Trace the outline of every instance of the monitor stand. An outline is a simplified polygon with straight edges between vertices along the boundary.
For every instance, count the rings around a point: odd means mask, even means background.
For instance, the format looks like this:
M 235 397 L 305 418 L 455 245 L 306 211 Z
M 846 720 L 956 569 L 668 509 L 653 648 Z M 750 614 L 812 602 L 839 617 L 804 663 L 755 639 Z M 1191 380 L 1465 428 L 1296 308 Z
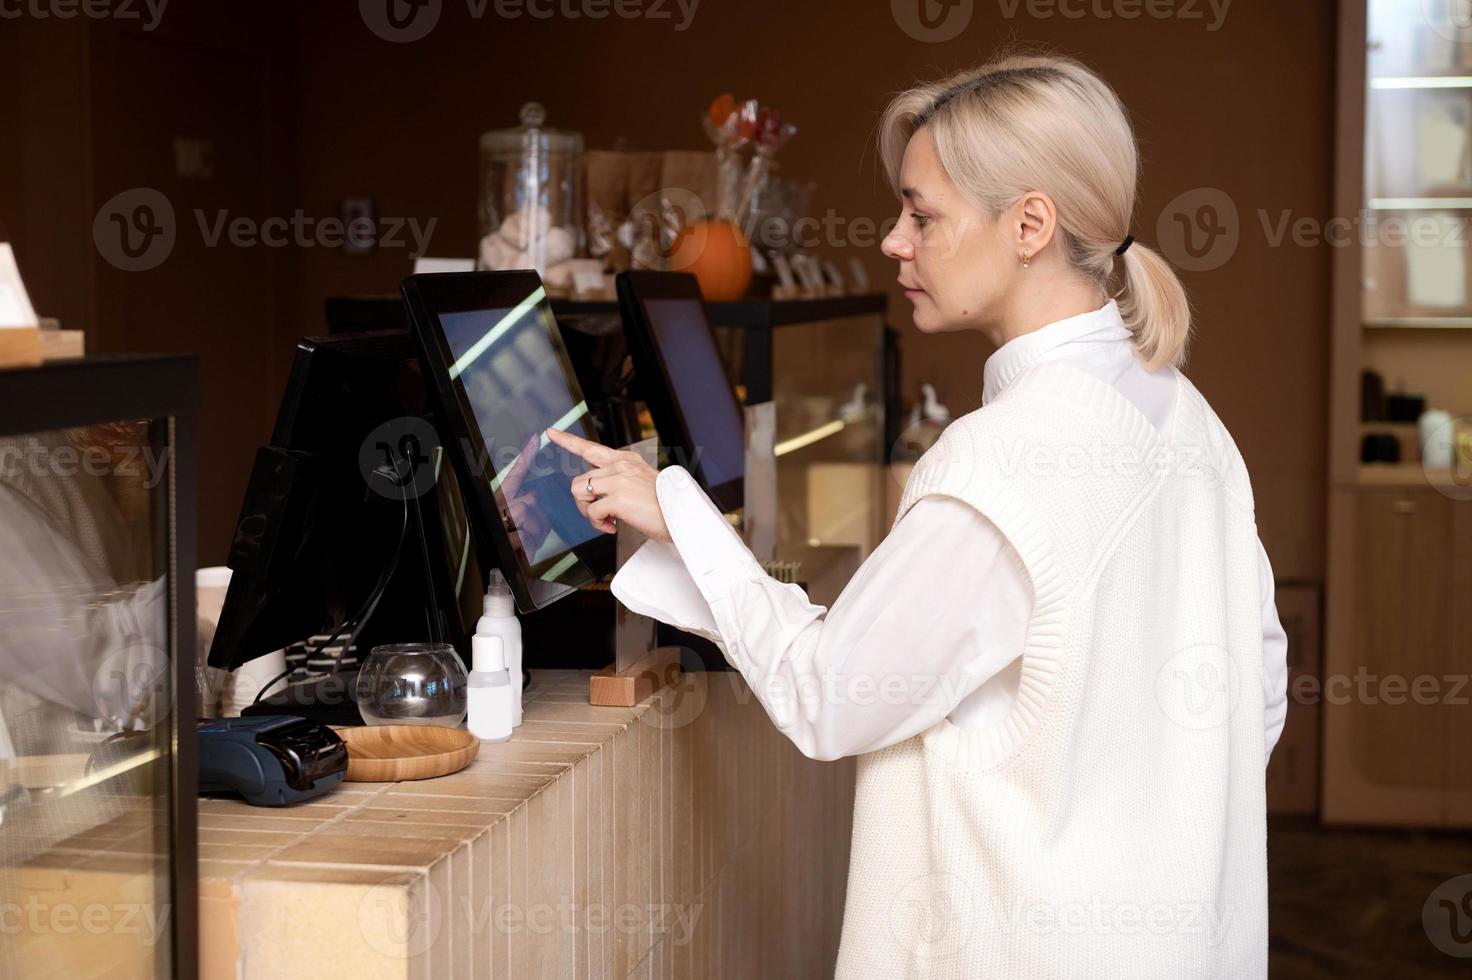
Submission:
M 471 582 L 484 582 L 471 542 L 464 545 L 464 555 L 449 554 L 449 544 L 442 533 L 428 533 L 440 523 L 440 502 L 434 493 L 419 496 L 408 510 L 400 555 L 384 559 L 397 562 L 380 598 L 354 641 L 361 665 L 376 645 L 416 641 L 444 642 L 454 648 L 469 670 L 470 634 L 466 621 L 478 610 L 461 608 L 468 602 L 479 608 L 480 586 L 467 593 L 452 580 L 456 569 Z M 305 678 L 241 710 L 242 716 L 293 715 L 330 725 L 363 726 L 355 696 L 357 669 Z
M 614 662 L 592 675 L 589 684 L 589 700 L 592 705 L 633 707 L 664 686 L 678 683 L 681 672 L 681 648 L 677 646 L 656 647 L 657 623 L 652 618 L 635 613 L 615 600 Z M 616 538 L 617 567 L 621 567 L 647 540 L 644 535 L 625 523 L 619 523 Z M 653 437 L 624 448 L 639 454 L 652 466 L 657 466 L 658 439 Z

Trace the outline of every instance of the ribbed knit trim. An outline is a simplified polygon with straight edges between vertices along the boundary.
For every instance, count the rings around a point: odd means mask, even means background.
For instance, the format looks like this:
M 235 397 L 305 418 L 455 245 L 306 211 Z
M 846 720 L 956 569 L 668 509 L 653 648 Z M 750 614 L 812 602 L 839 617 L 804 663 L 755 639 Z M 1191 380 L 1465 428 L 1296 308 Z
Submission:
M 920 736 L 925 747 L 958 771 L 975 772 L 999 768 L 1012 758 L 1042 722 L 1063 665 L 1061 659 L 1070 596 L 1089 585 L 1088 581 L 1071 581 L 1056 558 L 1050 534 L 1010 483 L 1000 480 L 974 483 L 974 460 L 948 456 L 927 467 L 923 459 L 912 474 L 895 522 L 925 495 L 936 493 L 954 496 L 965 486 L 967 499 L 1001 530 L 1026 565 L 1033 585 L 1034 605 L 1023 650 L 1017 701 L 1001 722 L 980 730 L 963 729 L 945 718 Z M 1066 404 L 1120 434 L 1122 442 L 1146 454 L 1168 441 L 1137 407 L 1114 387 L 1083 370 L 1061 362 L 1042 362 L 1028 369 L 991 404 L 999 406 L 1011 398 L 1024 397 Z M 1183 410 L 1183 376 L 1176 371 L 1177 393 L 1176 416 Z M 1164 479 L 1162 474 L 1142 474 L 1142 491 Z M 1101 541 L 1110 539 L 1119 528 L 1102 529 Z M 1124 521 L 1136 508 L 1129 508 L 1116 523 Z M 1088 573 L 1096 577 L 1100 567 L 1096 564 Z M 1142 492 L 1137 503 L 1149 496 Z
M 1110 299 L 1101 308 L 1051 323 L 1006 342 L 989 357 L 983 368 L 983 402 L 989 403 L 1006 390 L 1028 369 L 1058 347 L 1070 344 L 1114 342 L 1128 344 L 1132 335 L 1123 322 L 1116 300 Z

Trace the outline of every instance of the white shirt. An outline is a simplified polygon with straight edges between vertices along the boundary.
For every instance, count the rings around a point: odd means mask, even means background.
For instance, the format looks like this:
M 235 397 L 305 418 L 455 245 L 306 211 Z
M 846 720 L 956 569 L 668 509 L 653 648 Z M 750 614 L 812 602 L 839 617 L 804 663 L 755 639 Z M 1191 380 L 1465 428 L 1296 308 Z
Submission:
M 649 541 L 624 565 L 611 584 L 616 597 L 630 609 L 714 641 L 733 659 L 723 635 L 740 636 L 752 663 L 733 662 L 750 685 L 786 692 L 787 698 L 763 698 L 787 717 L 774 719 L 806 756 L 833 759 L 880 750 L 924 731 L 946 717 L 959 728 L 980 729 L 1004 719 L 1015 700 L 1032 594 L 1021 560 L 994 524 L 955 497 L 930 496 L 920 500 L 861 566 L 830 610 L 810 603 L 799 587 L 772 580 L 685 469 L 668 466 L 658 477 L 655 490 L 674 544 Z M 1163 432 L 1171 422 L 1175 387 L 1169 370 L 1148 371 L 1133 347 L 1114 300 L 1098 310 L 1052 323 L 1005 343 L 984 364 L 983 402 L 989 402 L 1035 362 L 1056 360 L 1073 365 L 1112 385 Z M 1275 608 L 1272 568 L 1259 542 L 1264 657 L 1265 735 L 1269 757 L 1286 717 L 1286 639 Z

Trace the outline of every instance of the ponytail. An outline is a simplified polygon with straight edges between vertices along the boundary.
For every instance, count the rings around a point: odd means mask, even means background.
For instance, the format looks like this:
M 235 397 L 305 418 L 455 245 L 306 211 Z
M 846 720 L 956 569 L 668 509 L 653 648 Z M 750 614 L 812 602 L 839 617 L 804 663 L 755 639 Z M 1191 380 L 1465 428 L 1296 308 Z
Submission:
M 1117 298 L 1122 318 L 1132 334 L 1135 347 L 1149 368 L 1178 367 L 1184 362 L 1190 334 L 1191 312 L 1185 292 L 1172 267 L 1156 252 L 1134 241 L 1121 257 L 1124 267 L 1122 290 Z
M 1135 242 L 1123 249 L 1135 205 L 1139 155 L 1126 112 L 1115 92 L 1096 74 L 1073 59 L 1048 55 L 1012 54 L 936 82 L 920 84 L 894 97 L 880 123 L 879 152 L 895 190 L 905 150 L 915 131 L 924 126 L 933 134 L 941 163 L 950 179 L 981 209 L 994 217 L 1028 191 L 1045 191 L 1056 203 L 1061 242 L 1071 267 L 1107 294 L 1117 290 L 1120 312 L 1144 361 L 1152 368 L 1182 364 L 1190 330 L 1190 307 L 1179 280 L 1161 255 Z

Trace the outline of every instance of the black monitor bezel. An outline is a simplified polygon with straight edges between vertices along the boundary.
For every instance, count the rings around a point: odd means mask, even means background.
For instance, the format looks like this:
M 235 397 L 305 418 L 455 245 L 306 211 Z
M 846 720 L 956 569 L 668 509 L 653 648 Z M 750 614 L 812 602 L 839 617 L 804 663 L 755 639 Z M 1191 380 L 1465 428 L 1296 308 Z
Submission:
M 679 447 L 689 458 L 695 455 L 695 437 L 678 399 L 669 365 L 663 356 L 645 299 L 692 300 L 699 305 L 711 345 L 719 352 L 696 276 L 687 273 L 631 270 L 619 274 L 616 279 L 618 301 L 636 377 L 660 436 L 661 443 L 670 448 Z M 742 475 L 717 485 L 711 483 L 700 457 L 692 465 L 685 464 L 700 485 L 723 512 L 739 510 L 744 504 L 745 462 L 743 457 Z M 744 421 L 744 408 L 727 378 L 726 390 L 737 408 L 737 416 Z
M 453 360 L 438 314 L 514 308 L 537 290 L 543 289 L 544 322 L 551 325 L 548 335 L 569 388 L 578 401 L 585 400 L 538 273 L 528 271 L 425 273 L 408 276 L 400 284 L 431 395 L 437 400 L 450 445 L 446 447 L 456 471 L 462 475 L 462 490 L 474 509 L 483 533 L 480 537 L 494 552 L 487 557 L 502 569 L 522 613 L 532 613 L 577 590 L 581 583 L 554 585 L 536 577 L 519 543 L 515 543 L 506 526 L 507 503 L 484 471 L 476 468 L 475 460 L 487 461 L 491 458 L 462 385 L 448 375 Z M 601 546 L 597 537 L 572 549 L 591 576 L 589 581 L 599 580 L 612 572 L 614 549 Z M 589 414 L 583 432 L 574 433 L 597 442 L 596 426 Z

